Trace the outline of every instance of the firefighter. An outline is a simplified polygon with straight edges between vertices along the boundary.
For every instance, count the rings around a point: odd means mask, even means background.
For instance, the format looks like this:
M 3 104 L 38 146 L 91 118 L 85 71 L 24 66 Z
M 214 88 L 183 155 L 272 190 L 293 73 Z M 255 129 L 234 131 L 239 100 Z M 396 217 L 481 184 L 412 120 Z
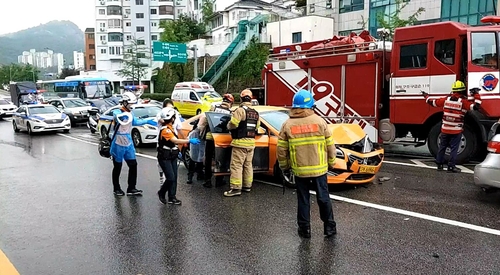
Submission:
M 297 189 L 298 208 L 297 219 L 299 236 L 306 238 L 311 238 L 310 221 L 310 189 L 315 190 L 320 212 L 320 217 L 324 224 L 324 236 L 330 237 L 336 234 L 336 223 L 334 220 L 332 205 L 329 195 L 327 181 L 327 172 L 329 167 L 333 168 L 336 155 L 336 150 L 331 132 L 328 128 L 325 120 L 316 115 L 313 110 L 314 106 L 314 100 L 310 92 L 306 90 L 301 90 L 293 96 L 292 109 L 290 113 L 290 118 L 283 124 L 279 134 L 277 153 L 280 169 L 287 175 L 290 168 L 295 177 L 295 181 Z
M 200 121 L 198 127 L 201 129 L 200 136 L 205 142 L 205 171 L 204 178 L 205 182 L 203 186 L 208 188 L 212 188 L 212 161 L 214 156 L 215 148 L 215 144 L 207 122 L 207 119 L 203 113 L 200 117 Z M 231 107 L 234 102 L 234 98 L 231 94 L 227 93 L 223 95 L 223 100 L 221 104 L 211 107 L 210 112 L 217 112 L 230 115 L 231 113 Z M 216 176 L 216 187 L 224 185 L 223 176 Z
M 230 169 L 230 190 L 224 192 L 224 197 L 241 196 L 241 191 L 250 192 L 253 181 L 253 157 L 254 153 L 256 132 L 260 125 L 260 120 L 258 112 L 251 107 L 252 92 L 246 89 L 241 92 L 240 97 L 242 102 L 238 108 L 232 112 L 232 116 L 226 127 L 231 131 L 232 143 L 231 141 L 232 151 Z
M 113 115 L 114 119 L 110 125 L 111 129 L 115 129 L 116 133 L 111 143 L 110 151 L 113 162 L 112 179 L 114 190 L 114 194 L 117 196 L 124 196 L 125 194 L 120 187 L 119 180 L 123 161 L 125 161 L 129 168 L 128 181 L 127 196 L 142 195 L 142 190 L 136 189 L 137 175 L 137 168 L 136 153 L 131 136 L 132 126 L 150 125 L 155 126 L 158 124 L 153 120 L 144 120 L 135 118 L 131 112 L 131 106 L 137 103 L 137 98 L 132 92 L 125 92 L 120 102 L 122 106 L 121 109 L 113 111 Z
M 467 91 L 465 85 L 462 81 L 456 81 L 452 86 L 452 94 L 438 99 L 431 99 L 427 93 L 421 92 L 430 106 L 443 108 L 443 116 L 441 130 L 439 149 L 436 159 L 438 170 L 443 170 L 444 158 L 447 147 L 451 149 L 447 172 L 459 173 L 462 170 L 455 166 L 458 149 L 461 141 L 464 123 L 465 114 L 470 110 L 479 110 L 481 103 L 481 98 L 479 94 L 480 88 L 474 88 L 470 89 L 470 96 L 467 98 Z

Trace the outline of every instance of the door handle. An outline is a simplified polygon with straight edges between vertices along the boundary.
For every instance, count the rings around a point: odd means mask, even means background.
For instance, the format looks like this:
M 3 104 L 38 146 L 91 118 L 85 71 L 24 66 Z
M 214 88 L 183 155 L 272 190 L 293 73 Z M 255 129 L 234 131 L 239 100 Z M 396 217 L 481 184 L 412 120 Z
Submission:
M 404 93 L 407 91 L 405 90 L 396 90 L 396 93 Z

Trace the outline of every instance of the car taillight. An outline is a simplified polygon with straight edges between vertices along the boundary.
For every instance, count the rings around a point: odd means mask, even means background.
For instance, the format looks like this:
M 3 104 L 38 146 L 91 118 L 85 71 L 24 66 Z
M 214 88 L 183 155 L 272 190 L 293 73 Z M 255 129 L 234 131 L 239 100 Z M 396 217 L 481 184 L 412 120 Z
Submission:
M 489 141 L 488 144 L 487 149 L 489 152 L 496 153 L 500 153 L 500 142 L 498 141 Z

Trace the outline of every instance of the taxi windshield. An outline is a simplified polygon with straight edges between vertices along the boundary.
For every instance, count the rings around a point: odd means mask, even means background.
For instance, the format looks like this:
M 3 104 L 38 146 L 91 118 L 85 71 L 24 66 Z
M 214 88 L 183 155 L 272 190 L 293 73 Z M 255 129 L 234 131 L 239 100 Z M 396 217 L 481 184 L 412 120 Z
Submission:
M 289 117 L 288 111 L 284 110 L 279 110 L 281 111 L 270 111 L 262 112 L 260 113 L 260 117 L 268 123 L 275 129 L 280 132 L 281 127 L 283 124 Z
M 199 91 L 197 92 L 196 92 L 198 96 L 200 99 L 204 97 L 205 95 L 206 94 L 207 94 L 208 98 L 221 98 L 221 95 L 218 93 L 214 91 Z
M 40 114 L 46 114 L 59 113 L 59 111 L 53 106 L 36 106 L 28 108 L 31 115 Z

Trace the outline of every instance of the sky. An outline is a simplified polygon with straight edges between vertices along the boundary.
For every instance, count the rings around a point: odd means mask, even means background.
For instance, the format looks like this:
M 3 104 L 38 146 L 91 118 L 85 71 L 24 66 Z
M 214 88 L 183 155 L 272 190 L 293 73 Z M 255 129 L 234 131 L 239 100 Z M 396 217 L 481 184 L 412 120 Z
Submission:
M 43 24 L 53 20 L 69 20 L 76 24 L 79 28 L 83 30 L 88 27 L 94 27 L 95 9 L 95 0 L 6 0 L 0 0 L 0 9 L 2 12 L 2 16 L 0 16 L 0 35 L 14 32 Z

